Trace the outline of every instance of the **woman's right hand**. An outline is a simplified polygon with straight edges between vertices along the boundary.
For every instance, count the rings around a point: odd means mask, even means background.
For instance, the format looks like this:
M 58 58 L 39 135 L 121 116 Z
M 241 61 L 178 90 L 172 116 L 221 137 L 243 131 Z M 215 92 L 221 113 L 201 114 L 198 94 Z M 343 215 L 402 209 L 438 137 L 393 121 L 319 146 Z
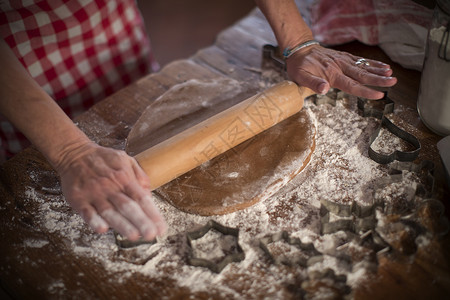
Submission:
M 92 142 L 88 142 L 71 150 L 63 155 L 61 160 L 56 167 L 61 179 L 63 193 L 67 201 L 96 232 L 103 233 L 110 227 L 114 229 L 129 240 L 136 240 L 141 237 L 147 240 L 151 240 L 165 233 L 167 226 L 158 209 L 153 202 L 149 186 L 149 179 L 135 159 L 129 156 L 123 151 L 116 150 L 99 146 Z

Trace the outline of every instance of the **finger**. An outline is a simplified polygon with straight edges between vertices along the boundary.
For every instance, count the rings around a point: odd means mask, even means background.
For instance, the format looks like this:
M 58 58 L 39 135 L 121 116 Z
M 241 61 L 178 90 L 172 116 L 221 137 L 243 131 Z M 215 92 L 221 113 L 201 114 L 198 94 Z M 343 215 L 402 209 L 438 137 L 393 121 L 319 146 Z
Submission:
M 162 235 L 166 232 L 167 228 L 166 222 L 159 211 L 159 209 L 155 206 L 151 196 L 151 193 L 140 186 L 137 183 L 131 182 L 124 188 L 125 193 L 131 198 L 137 201 L 148 218 L 150 218 L 156 226 L 158 235 Z
M 109 226 L 101 216 L 97 214 L 97 211 L 91 205 L 87 205 L 80 209 L 79 213 L 82 218 L 92 229 L 98 233 L 102 233 L 106 232 L 109 228 Z
M 330 84 L 324 79 L 320 77 L 314 75 L 304 70 L 300 69 L 296 71 L 295 76 L 293 76 L 293 80 L 299 84 L 299 85 L 307 87 L 311 89 L 315 92 L 323 95 L 327 93 L 330 88 Z
M 373 74 L 375 74 L 381 76 L 391 76 L 393 73 L 392 69 L 388 68 L 382 68 L 371 66 L 364 66 L 364 69 Z
M 384 93 L 383 92 L 371 89 L 361 84 L 357 81 L 344 75 L 336 76 L 335 81 L 331 84 L 335 87 L 347 93 L 357 96 L 369 99 L 380 99 L 384 97 Z
M 164 219 L 158 208 L 154 203 L 150 194 L 148 194 L 142 198 L 140 198 L 140 204 L 145 213 L 150 217 L 156 226 L 158 231 L 158 235 L 160 235 L 160 236 L 165 234 L 167 230 L 167 224 Z
M 344 74 L 362 84 L 370 85 L 374 86 L 387 87 L 393 86 L 398 80 L 394 77 L 384 76 L 380 76 L 376 74 L 369 72 L 366 66 L 362 67 L 358 66 L 351 66 L 344 69 Z
M 109 223 L 111 227 L 118 231 L 121 235 L 125 237 L 131 241 L 137 240 L 140 236 L 139 231 L 124 217 L 118 212 L 111 207 L 107 209 L 100 212 L 101 217 Z
M 376 68 L 389 69 L 391 68 L 390 65 L 376 60 L 366 58 L 355 56 L 352 55 L 352 64 L 355 64 L 357 61 L 362 59 L 369 63 L 369 66 L 376 67 Z
M 114 205 L 120 213 L 123 216 L 136 228 L 138 229 L 143 239 L 150 240 L 154 239 L 158 233 L 157 227 L 151 219 L 146 215 L 141 207 L 133 200 L 124 194 L 117 194 L 109 197 L 110 200 Z
M 390 65 L 379 61 L 370 59 L 366 59 L 370 66 L 378 68 L 387 69 L 391 69 Z
M 150 189 L 150 180 L 148 176 L 143 170 L 136 160 L 135 158 L 130 157 L 131 159 L 131 163 L 133 171 L 137 179 L 141 186 L 145 189 Z
M 358 59 L 350 59 L 344 63 L 342 62 L 339 63 L 341 69 L 346 73 L 350 70 L 354 70 L 356 73 L 359 70 L 364 70 L 369 73 L 387 77 L 391 76 L 393 72 L 389 65 L 383 63 L 378 61 L 366 59 L 361 59 L 365 61 L 358 64 Z M 344 71 L 347 70 L 347 72 Z

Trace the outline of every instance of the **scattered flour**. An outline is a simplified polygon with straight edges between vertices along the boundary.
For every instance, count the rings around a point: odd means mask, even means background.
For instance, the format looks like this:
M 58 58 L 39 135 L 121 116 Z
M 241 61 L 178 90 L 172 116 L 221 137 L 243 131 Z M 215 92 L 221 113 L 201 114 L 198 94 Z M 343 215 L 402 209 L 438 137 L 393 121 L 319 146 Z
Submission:
M 314 116 L 317 131 L 316 148 L 309 165 L 279 192 L 247 209 L 222 216 L 205 217 L 184 213 L 155 197 L 155 202 L 165 217 L 169 227 L 168 233 L 155 244 L 136 246 L 134 259 L 120 254 L 112 232 L 101 235 L 88 230 L 80 216 L 72 212 L 61 195 L 44 195 L 31 187 L 25 192 L 29 202 L 37 203 L 39 208 L 35 216 L 41 229 L 60 236 L 75 255 L 93 258 L 102 264 L 106 272 L 111 273 L 110 281 L 122 282 L 138 272 L 150 278 L 159 278 L 163 274 L 180 286 L 188 288 L 193 292 L 212 292 L 226 298 L 238 298 L 242 299 L 261 298 L 282 299 L 290 296 L 286 286 L 299 287 L 301 282 L 308 277 L 308 271 L 330 268 L 337 274 L 347 275 L 347 284 L 354 288 L 367 279 L 367 271 L 364 267 L 356 268 L 346 261 L 342 261 L 334 256 L 335 249 L 351 240 L 343 231 L 321 237 L 319 216 L 320 200 L 325 199 L 341 203 L 369 204 L 379 197 L 386 198 L 399 187 L 393 186 L 380 192 L 376 190 L 376 181 L 381 177 L 387 177 L 387 171 L 368 158 L 367 154 L 369 137 L 376 121 L 358 115 L 355 101 L 345 98 L 334 107 L 328 104 L 317 106 L 307 101 L 304 107 Z M 184 234 L 206 224 L 211 218 L 226 226 L 240 228 L 239 243 L 246 255 L 243 261 L 229 265 L 219 274 L 212 273 L 208 269 L 186 265 L 187 244 Z M 303 243 L 312 242 L 318 250 L 325 254 L 323 260 L 307 268 L 300 267 L 293 269 L 271 264 L 258 245 L 258 239 L 286 229 L 292 237 L 299 237 Z M 202 240 L 195 241 L 197 254 L 207 258 L 223 256 L 223 248 L 218 250 L 210 242 L 221 242 L 212 232 Z M 25 240 L 24 245 L 32 248 L 46 246 L 47 241 Z M 56 290 L 64 288 L 64 282 L 56 282 L 47 289 Z M 296 249 L 291 249 L 283 255 L 295 255 Z
M 41 248 L 48 244 L 50 242 L 46 240 L 27 239 L 24 242 L 24 246 L 30 248 Z
M 232 172 L 228 174 L 228 177 L 231 178 L 236 178 L 240 175 L 239 174 L 238 172 Z
M 376 152 L 387 155 L 396 151 L 409 151 L 414 148 L 412 145 L 396 136 L 385 128 L 381 128 L 380 132 L 378 136 L 373 143 L 371 147 Z
M 193 250 L 193 255 L 198 258 L 206 259 L 212 261 L 219 262 L 227 255 L 235 252 L 237 242 L 234 236 L 228 235 L 224 235 L 214 230 L 211 230 L 202 237 L 191 242 Z

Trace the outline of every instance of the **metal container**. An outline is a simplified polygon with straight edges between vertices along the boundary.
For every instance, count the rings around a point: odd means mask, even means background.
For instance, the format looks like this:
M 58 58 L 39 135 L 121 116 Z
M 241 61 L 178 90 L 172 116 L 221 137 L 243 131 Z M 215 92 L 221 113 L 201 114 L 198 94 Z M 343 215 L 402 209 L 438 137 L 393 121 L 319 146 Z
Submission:
M 450 0 L 437 0 L 437 4 L 434 11 L 431 25 L 428 32 L 424 63 L 423 68 L 417 105 L 419 114 L 424 124 L 435 133 L 444 136 L 450 135 L 450 43 L 449 39 L 450 23 Z

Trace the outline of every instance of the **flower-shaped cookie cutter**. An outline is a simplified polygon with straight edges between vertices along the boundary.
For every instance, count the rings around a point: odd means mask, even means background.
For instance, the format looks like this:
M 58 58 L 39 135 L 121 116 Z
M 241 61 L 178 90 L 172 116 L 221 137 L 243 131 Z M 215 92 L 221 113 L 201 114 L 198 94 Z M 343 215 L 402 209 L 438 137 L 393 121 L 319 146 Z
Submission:
M 187 241 L 189 247 L 187 260 L 190 265 L 198 267 L 205 267 L 212 271 L 212 272 L 219 273 L 230 263 L 235 262 L 239 262 L 245 259 L 245 254 L 238 242 L 239 236 L 239 229 L 224 226 L 213 220 L 210 220 L 206 225 L 202 227 L 197 230 L 186 233 Z M 196 257 L 193 250 L 192 241 L 199 239 L 205 235 L 211 230 L 215 230 L 223 235 L 230 235 L 236 238 L 236 245 L 235 252 L 227 255 L 221 259 L 218 263 L 207 259 Z
M 360 205 L 355 202 L 348 204 L 342 204 L 322 199 L 320 208 L 321 234 L 330 234 L 341 230 L 356 233 L 361 233 L 375 228 L 377 222 L 375 212 L 376 207 L 383 207 L 383 203 L 379 203 L 377 202 L 366 206 Z M 346 219 L 339 219 L 335 221 L 330 221 L 330 212 L 337 216 Z
M 332 234 L 342 230 L 356 234 L 357 234 L 356 241 L 362 246 L 368 245 L 372 249 L 378 254 L 386 253 L 390 250 L 390 246 L 380 235 L 376 230 L 377 224 L 376 209 L 384 207 L 383 203 L 376 202 L 371 205 L 364 206 L 353 202 L 350 204 L 341 204 L 326 200 L 321 200 L 320 214 L 321 220 L 321 234 Z M 330 222 L 330 213 L 331 213 L 345 219 L 340 219 Z

